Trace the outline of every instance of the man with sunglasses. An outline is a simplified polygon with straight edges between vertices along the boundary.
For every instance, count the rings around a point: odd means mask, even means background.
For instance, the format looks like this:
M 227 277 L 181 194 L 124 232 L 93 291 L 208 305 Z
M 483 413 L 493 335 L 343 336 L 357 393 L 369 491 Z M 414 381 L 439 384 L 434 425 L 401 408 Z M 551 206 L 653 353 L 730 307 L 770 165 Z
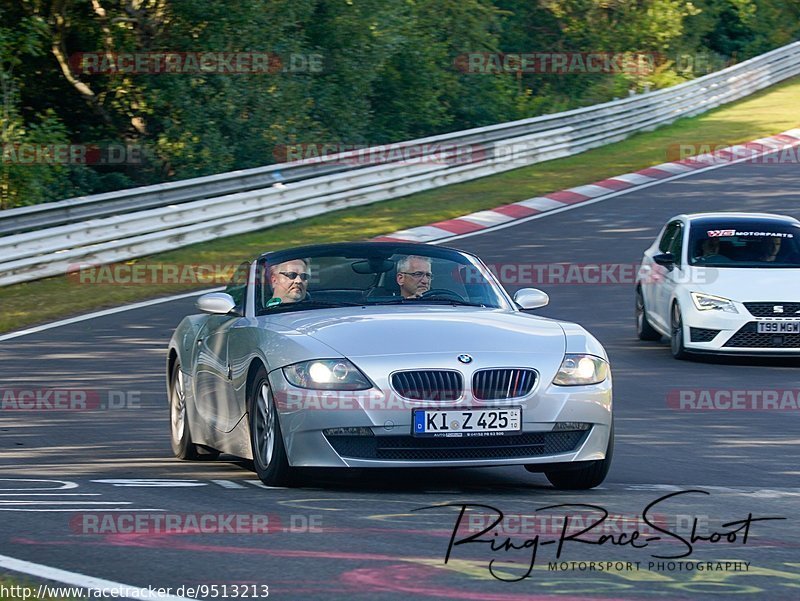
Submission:
M 431 262 L 430 258 L 420 256 L 410 255 L 399 260 L 397 264 L 397 284 L 399 285 L 401 294 L 403 298 L 420 298 L 420 296 L 430 289 L 433 276 L 431 270 Z
M 305 299 L 307 294 L 308 281 L 310 274 L 307 260 L 301 259 L 294 259 L 270 267 L 270 282 L 272 289 L 272 298 L 268 301 L 267 306 L 283 303 L 294 303 Z

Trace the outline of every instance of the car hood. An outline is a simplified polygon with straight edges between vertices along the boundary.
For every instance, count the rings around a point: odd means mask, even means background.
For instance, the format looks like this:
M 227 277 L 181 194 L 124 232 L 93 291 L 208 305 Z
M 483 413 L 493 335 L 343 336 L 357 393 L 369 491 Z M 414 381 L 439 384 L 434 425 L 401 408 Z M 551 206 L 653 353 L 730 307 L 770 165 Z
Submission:
M 560 357 L 565 353 L 565 334 L 558 322 L 526 314 L 501 310 L 444 306 L 415 307 L 393 306 L 314 310 L 279 314 L 271 317 L 270 321 L 316 339 L 345 356 L 350 358 L 395 355 L 414 355 L 436 353 L 500 353 L 545 354 Z
M 774 268 L 728 268 L 692 267 L 695 276 L 690 280 L 695 283 L 685 285 L 689 291 L 702 292 L 742 302 L 800 301 L 800 269 Z

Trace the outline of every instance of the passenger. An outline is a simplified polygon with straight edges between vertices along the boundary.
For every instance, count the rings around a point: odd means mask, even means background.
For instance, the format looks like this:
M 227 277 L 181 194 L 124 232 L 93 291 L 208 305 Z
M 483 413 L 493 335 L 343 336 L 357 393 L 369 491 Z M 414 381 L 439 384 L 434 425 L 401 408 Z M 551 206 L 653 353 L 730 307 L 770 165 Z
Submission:
M 777 236 L 773 236 L 763 243 L 761 253 L 759 260 L 763 262 L 775 262 L 777 257 L 780 252 L 782 244 L 782 238 Z

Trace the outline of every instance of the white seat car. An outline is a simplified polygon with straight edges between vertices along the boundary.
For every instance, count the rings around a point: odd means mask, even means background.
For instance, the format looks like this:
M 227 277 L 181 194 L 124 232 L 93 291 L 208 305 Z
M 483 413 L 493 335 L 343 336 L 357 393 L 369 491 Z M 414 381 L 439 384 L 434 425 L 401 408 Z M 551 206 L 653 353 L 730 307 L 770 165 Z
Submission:
M 645 251 L 636 285 L 636 320 L 638 337 L 643 340 L 658 340 L 662 335 L 670 337 L 672 355 L 680 360 L 690 353 L 800 355 L 800 221 L 787 216 L 751 213 L 703 213 L 679 215 L 669 220 L 654 243 Z

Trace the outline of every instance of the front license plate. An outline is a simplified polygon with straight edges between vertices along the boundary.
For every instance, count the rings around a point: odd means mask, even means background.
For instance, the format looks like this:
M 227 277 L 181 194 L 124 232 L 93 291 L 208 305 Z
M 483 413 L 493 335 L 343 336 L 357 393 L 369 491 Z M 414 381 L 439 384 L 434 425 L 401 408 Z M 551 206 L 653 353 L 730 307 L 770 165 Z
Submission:
M 512 408 L 468 410 L 454 409 L 413 409 L 413 436 L 421 436 L 453 437 L 502 435 L 510 433 L 517 433 L 521 431 L 521 407 Z
M 758 322 L 757 329 L 757 333 L 775 333 L 779 334 L 786 333 L 791 333 L 793 334 L 800 333 L 800 321 L 790 321 L 780 322 L 776 321 L 774 322 Z

